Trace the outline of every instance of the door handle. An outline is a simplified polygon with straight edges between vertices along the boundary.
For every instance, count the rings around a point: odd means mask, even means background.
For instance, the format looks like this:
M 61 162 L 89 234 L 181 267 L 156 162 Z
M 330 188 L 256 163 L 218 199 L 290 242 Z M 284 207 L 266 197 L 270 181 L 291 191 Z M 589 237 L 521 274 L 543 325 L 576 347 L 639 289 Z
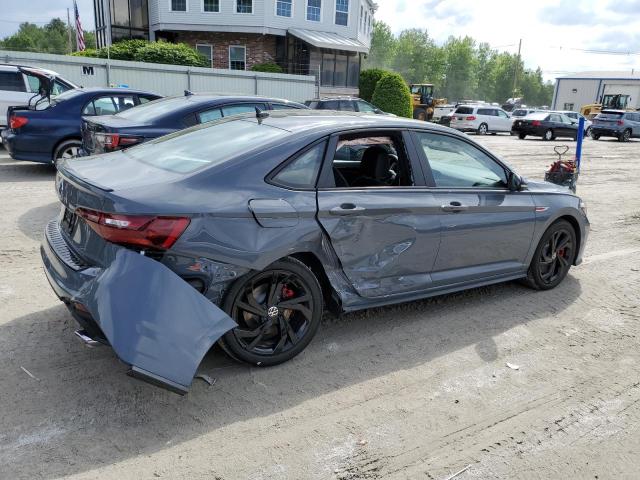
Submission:
M 460 202 L 454 201 L 447 205 L 443 205 L 442 204 L 441 209 L 446 212 L 454 212 L 454 213 L 468 210 L 469 206 L 463 205 Z
M 366 209 L 363 207 L 359 207 L 352 203 L 344 203 L 339 206 L 333 208 L 329 210 L 332 215 L 351 215 L 361 213 Z

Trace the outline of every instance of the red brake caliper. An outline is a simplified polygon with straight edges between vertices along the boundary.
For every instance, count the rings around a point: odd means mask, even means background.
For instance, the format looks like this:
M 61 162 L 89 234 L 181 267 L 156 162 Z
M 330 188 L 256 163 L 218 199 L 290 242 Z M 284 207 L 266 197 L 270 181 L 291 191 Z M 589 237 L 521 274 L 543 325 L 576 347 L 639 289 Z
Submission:
M 288 287 L 289 286 L 284 285 L 282 288 L 282 298 L 285 300 L 289 299 L 294 297 L 295 293 L 293 290 Z

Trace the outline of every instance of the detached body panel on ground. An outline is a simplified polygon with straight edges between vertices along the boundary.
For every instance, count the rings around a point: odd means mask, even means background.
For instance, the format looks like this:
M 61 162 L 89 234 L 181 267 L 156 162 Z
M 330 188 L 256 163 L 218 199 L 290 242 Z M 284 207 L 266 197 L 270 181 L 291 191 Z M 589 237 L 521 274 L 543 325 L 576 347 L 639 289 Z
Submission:
M 42 249 L 45 268 L 55 291 L 93 336 L 105 338 L 136 374 L 179 392 L 185 391 L 202 356 L 217 340 L 234 357 L 258 365 L 272 365 L 287 360 L 302 351 L 318 328 L 324 303 L 331 308 L 348 311 L 401 302 L 518 278 L 545 275 L 549 283 L 538 283 L 538 288 L 552 288 L 564 278 L 571 264 L 580 264 L 589 226 L 580 198 L 551 184 L 527 182 L 489 152 L 456 131 L 421 122 L 385 116 L 302 111 L 228 118 L 189 129 L 119 152 L 62 162 L 56 188 L 64 208 L 59 219 L 50 224 Z M 172 298 L 176 306 L 161 307 Z M 150 285 L 141 284 L 146 274 Z

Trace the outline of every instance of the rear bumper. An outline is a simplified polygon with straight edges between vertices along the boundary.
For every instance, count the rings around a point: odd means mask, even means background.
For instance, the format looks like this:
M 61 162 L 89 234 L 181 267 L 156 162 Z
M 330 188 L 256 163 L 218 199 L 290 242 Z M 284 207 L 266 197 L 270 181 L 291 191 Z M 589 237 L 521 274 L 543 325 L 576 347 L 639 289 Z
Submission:
M 110 344 L 120 359 L 131 367 L 129 374 L 181 394 L 187 392 L 203 356 L 220 337 L 237 326 L 231 318 L 163 264 L 127 249 L 119 248 L 112 263 L 106 268 L 87 266 L 69 247 L 55 220 L 47 226 L 41 248 L 44 271 L 55 293 L 68 307 L 75 319 L 96 338 Z
M 30 137 L 26 138 L 16 134 L 10 129 L 6 129 L 1 132 L 2 141 L 7 151 L 14 160 L 22 160 L 48 164 L 52 163 L 52 155 L 50 154 L 40 153 L 29 151 L 28 148 L 31 143 L 39 140 Z
M 591 129 L 591 133 L 595 135 L 597 135 L 609 137 L 617 137 L 621 135 L 623 131 L 624 130 L 619 130 L 612 128 L 602 127 L 596 126 L 592 126 Z

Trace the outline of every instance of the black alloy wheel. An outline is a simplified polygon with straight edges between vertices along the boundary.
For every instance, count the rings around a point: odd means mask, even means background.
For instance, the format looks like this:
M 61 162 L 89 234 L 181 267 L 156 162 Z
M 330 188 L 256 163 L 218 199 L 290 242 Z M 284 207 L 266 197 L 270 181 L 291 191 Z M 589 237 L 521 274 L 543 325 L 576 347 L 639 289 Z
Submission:
M 287 258 L 276 262 L 266 269 L 246 276 L 234 284 L 228 294 L 225 303 L 225 310 L 239 326 L 226 333 L 221 340 L 221 345 L 230 355 L 238 360 L 261 366 L 275 365 L 293 358 L 307 346 L 315 334 L 320 324 L 323 307 L 322 290 L 315 276 L 307 266 L 295 259 Z
M 591 134 L 591 138 L 596 141 L 600 139 L 600 135 L 592 131 Z
M 627 142 L 630 141 L 631 137 L 631 130 L 629 129 L 625 129 L 623 133 L 619 136 L 619 141 L 623 142 Z
M 576 241 L 576 235 L 573 226 L 566 221 L 560 220 L 552 225 L 545 233 L 539 243 L 529 268 L 526 283 L 533 288 L 541 290 L 547 290 L 556 287 L 567 275 L 574 260 L 577 248 Z
M 520 133 L 518 136 L 518 137 L 520 140 L 524 140 L 525 139 L 527 135 L 523 133 Z

